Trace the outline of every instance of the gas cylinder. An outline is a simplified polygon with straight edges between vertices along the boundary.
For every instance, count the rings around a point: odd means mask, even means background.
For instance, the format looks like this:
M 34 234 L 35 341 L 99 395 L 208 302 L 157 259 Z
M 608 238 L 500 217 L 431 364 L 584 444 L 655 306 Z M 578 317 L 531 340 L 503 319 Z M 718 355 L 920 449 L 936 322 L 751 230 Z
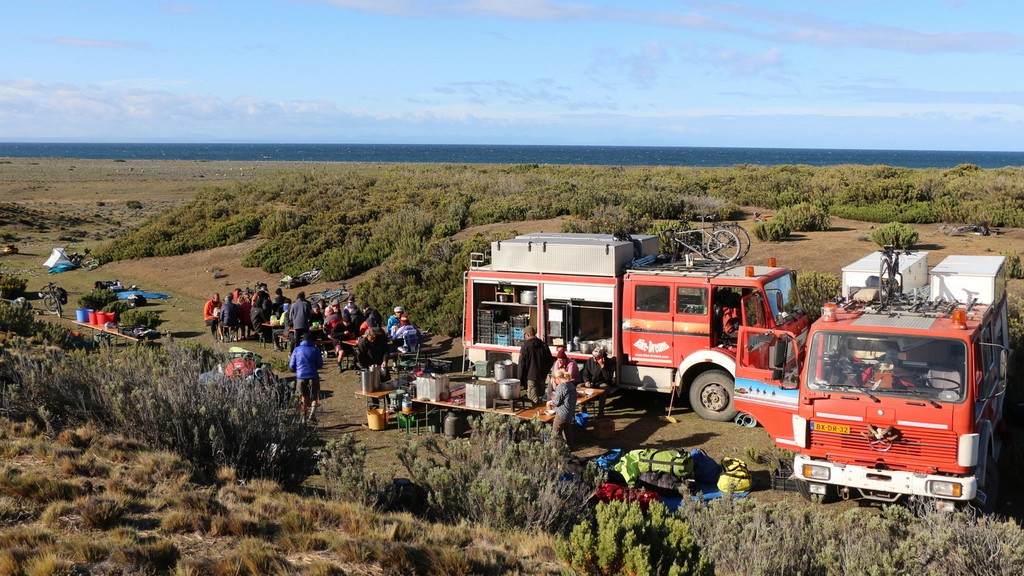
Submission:
M 443 424 L 444 424 L 444 435 L 448 438 L 455 438 L 459 432 L 459 419 L 455 412 L 448 412 Z

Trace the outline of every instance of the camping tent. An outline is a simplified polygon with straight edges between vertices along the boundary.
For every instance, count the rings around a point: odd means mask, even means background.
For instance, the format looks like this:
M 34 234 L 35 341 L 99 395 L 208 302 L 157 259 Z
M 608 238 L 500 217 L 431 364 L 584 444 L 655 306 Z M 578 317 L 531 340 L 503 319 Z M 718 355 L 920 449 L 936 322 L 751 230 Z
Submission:
M 65 248 L 54 248 L 51 253 L 50 257 L 43 263 L 43 266 L 49 269 L 49 273 L 57 273 L 76 268 L 75 264 L 67 257 Z

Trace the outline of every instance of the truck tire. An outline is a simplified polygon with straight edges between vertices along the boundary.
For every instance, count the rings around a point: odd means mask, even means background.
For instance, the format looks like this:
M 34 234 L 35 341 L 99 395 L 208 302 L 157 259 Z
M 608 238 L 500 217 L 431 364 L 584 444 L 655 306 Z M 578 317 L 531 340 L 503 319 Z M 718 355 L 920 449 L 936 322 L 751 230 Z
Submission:
M 726 371 L 716 369 L 703 372 L 694 379 L 689 388 L 689 396 L 690 406 L 697 415 L 706 420 L 725 422 L 733 420 L 738 412 L 734 407 L 734 380 Z
M 984 504 L 976 500 L 972 502 L 972 506 L 985 514 L 989 514 L 995 511 L 1000 489 L 1000 482 L 998 464 L 990 453 L 987 458 L 984 484 L 979 486 L 979 490 L 984 491 L 986 496 L 986 500 Z

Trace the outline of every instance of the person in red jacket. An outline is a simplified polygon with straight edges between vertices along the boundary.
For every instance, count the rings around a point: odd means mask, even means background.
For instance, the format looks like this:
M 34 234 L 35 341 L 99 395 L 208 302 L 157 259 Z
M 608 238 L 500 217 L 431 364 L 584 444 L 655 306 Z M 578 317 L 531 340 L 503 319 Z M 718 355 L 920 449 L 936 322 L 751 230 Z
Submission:
M 204 316 L 205 324 L 210 327 L 211 337 L 215 340 L 217 339 L 218 331 L 218 317 L 222 303 L 219 293 L 214 293 L 212 298 L 204 304 Z

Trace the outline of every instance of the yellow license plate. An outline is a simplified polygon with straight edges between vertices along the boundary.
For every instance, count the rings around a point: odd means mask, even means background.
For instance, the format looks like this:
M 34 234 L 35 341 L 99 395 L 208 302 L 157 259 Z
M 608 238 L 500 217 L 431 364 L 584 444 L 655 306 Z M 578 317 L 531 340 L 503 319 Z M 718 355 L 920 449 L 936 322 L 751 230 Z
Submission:
M 822 423 L 818 422 L 816 423 L 812 423 L 812 428 L 814 431 L 838 434 L 851 434 L 851 427 L 848 425 L 841 425 L 829 423 Z

